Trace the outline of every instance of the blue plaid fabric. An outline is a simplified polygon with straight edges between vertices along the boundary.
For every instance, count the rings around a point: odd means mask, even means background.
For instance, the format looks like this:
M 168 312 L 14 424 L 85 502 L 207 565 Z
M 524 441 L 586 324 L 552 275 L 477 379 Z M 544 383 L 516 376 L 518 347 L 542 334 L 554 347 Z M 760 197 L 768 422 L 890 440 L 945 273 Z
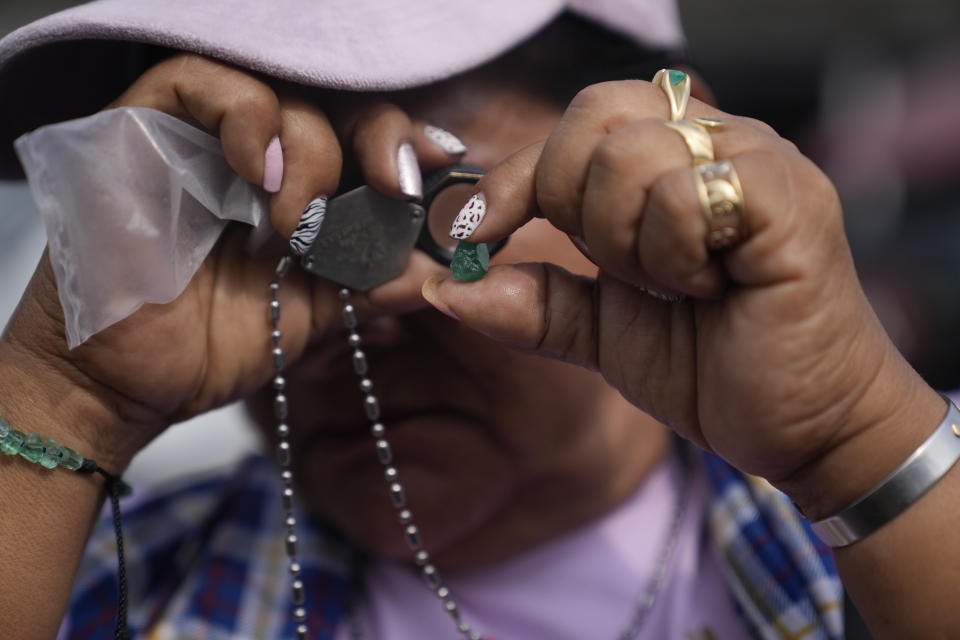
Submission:
M 703 459 L 713 490 L 708 517 L 709 533 L 729 586 L 747 622 L 762 640 L 834 640 L 844 638 L 843 590 L 830 549 L 814 535 L 808 522 L 798 514 L 789 499 L 763 479 L 744 475 L 716 456 L 704 454 Z
M 279 481 L 274 467 L 263 457 L 246 460 L 234 473 L 181 487 L 138 504 L 127 505 L 125 515 L 131 630 L 135 637 L 151 640 L 207 639 L 212 640 L 286 639 L 294 637 L 287 562 L 283 547 Z M 733 595 L 749 627 L 762 640 L 830 640 L 843 638 L 842 590 L 829 549 L 817 540 L 786 498 L 762 480 L 745 477 L 715 456 L 704 455 L 704 466 L 714 489 L 708 518 L 710 533 Z M 350 548 L 298 512 L 303 577 L 309 598 L 310 627 L 316 639 L 331 640 L 348 609 Z M 117 608 L 115 543 L 110 518 L 104 518 L 97 526 L 80 569 L 69 608 L 58 637 L 62 639 L 111 640 Z
M 263 457 L 252 457 L 230 474 L 176 488 L 142 503 L 125 505 L 124 523 L 130 610 L 128 614 L 133 637 L 170 640 L 177 639 L 244 640 L 294 637 L 293 605 L 290 597 L 288 563 L 284 550 L 279 481 L 275 468 Z M 109 517 L 97 524 L 79 571 L 68 612 L 57 638 L 112 640 L 117 608 L 116 546 Z M 348 597 L 349 549 L 320 527 L 312 525 L 298 509 L 302 578 L 312 599 L 308 623 L 316 639 L 330 640 L 345 611 Z

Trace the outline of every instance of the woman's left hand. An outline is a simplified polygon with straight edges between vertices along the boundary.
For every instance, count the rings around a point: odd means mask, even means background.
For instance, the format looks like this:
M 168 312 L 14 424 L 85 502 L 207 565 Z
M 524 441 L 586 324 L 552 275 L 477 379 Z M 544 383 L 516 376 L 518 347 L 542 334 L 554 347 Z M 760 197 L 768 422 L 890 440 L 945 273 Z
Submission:
M 699 200 L 690 150 L 681 135 L 665 126 L 668 104 L 660 88 L 638 80 L 591 85 L 576 97 L 548 141 L 523 150 L 488 173 L 478 186 L 486 201 L 487 215 L 469 239 L 481 243 L 501 238 L 537 214 L 565 232 L 601 270 L 596 280 L 574 276 L 550 264 L 498 265 L 481 281 L 468 284 L 433 277 L 423 288 L 428 300 L 476 330 L 518 348 L 598 369 L 625 397 L 689 439 L 712 450 L 743 471 L 767 477 L 790 494 L 813 517 L 835 511 L 895 467 L 942 417 L 943 403 L 907 365 L 886 336 L 860 288 L 844 233 L 841 206 L 832 184 L 814 164 L 762 122 L 728 115 L 692 99 L 686 116 L 722 119 L 711 135 L 716 159 L 731 162 L 743 185 L 742 238 L 725 250 L 708 249 L 708 222 Z M 853 450 L 878 464 L 826 489 L 823 482 L 848 461 Z M 919 428 L 903 428 L 905 415 Z

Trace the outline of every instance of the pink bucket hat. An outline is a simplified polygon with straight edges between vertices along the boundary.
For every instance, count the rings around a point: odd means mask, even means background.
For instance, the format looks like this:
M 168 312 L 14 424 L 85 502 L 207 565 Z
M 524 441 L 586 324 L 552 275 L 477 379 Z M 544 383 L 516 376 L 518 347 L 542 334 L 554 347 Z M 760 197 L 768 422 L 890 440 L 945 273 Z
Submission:
M 567 10 L 653 49 L 677 49 L 683 41 L 675 0 L 209 0 L 97 0 L 38 20 L 0 39 L 0 153 L 0 175 L 14 175 L 17 169 L 10 142 L 19 134 L 46 123 L 89 114 L 113 99 L 133 78 L 136 64 L 126 43 L 145 43 L 203 54 L 272 76 L 311 86 L 357 90 L 393 90 L 428 84 L 483 64 L 520 43 Z

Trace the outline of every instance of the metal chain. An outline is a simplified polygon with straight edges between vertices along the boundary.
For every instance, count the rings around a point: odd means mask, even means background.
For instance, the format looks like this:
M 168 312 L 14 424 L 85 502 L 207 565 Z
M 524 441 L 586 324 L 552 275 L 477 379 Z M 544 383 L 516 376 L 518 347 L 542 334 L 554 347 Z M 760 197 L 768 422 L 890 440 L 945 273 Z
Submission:
M 288 270 L 292 260 L 290 256 L 284 256 L 276 266 L 274 280 L 269 284 L 270 296 L 269 310 L 271 326 L 272 354 L 274 377 L 272 383 L 275 391 L 274 404 L 274 416 L 277 421 L 276 433 L 278 440 L 276 451 L 277 462 L 280 468 L 283 487 L 281 493 L 281 502 L 286 531 L 284 538 L 285 551 L 289 562 L 288 566 L 291 576 L 291 592 L 294 610 L 296 640 L 308 640 L 309 634 L 305 604 L 305 590 L 301 576 L 302 568 L 298 558 L 299 539 L 296 533 L 296 519 L 293 512 L 294 491 L 291 465 L 291 448 L 289 438 L 290 429 L 286 422 L 288 411 L 288 403 L 285 395 L 286 381 L 283 375 L 284 355 L 280 342 L 283 335 L 279 329 L 280 311 L 280 303 L 277 295 L 280 289 L 280 281 Z
M 380 410 L 378 398 L 373 392 L 373 382 L 368 375 L 369 369 L 366 355 L 360 347 L 362 339 L 356 329 L 358 323 L 354 306 L 350 301 L 351 291 L 343 287 L 338 294 L 343 304 L 343 321 L 349 332 L 348 343 L 353 349 L 353 368 L 359 378 L 365 413 L 372 423 L 371 434 L 375 441 L 375 448 L 378 459 L 384 468 L 384 475 L 391 503 L 395 509 L 407 544 L 413 553 L 414 559 L 426 584 L 441 601 L 443 608 L 450 617 L 458 632 L 467 640 L 483 640 L 482 636 L 478 633 L 464 620 L 458 607 L 435 565 L 431 561 L 429 552 L 425 549 L 412 511 L 406 504 L 405 490 L 400 480 L 398 469 L 394 464 L 392 449 L 386 437 L 386 428 L 380 421 Z
M 406 496 L 386 433 L 386 428 L 380 420 L 379 400 L 373 391 L 366 354 L 360 347 L 362 339 L 357 331 L 358 321 L 349 288 L 341 288 L 337 296 L 343 303 L 342 313 L 344 323 L 349 331 L 348 343 L 353 349 L 353 368 L 359 378 L 364 410 L 371 423 L 370 433 L 374 439 L 377 458 L 384 467 L 384 476 L 390 500 L 396 512 L 404 537 L 425 582 L 440 600 L 442 607 L 451 619 L 459 634 L 466 640 L 485 640 L 464 618 L 424 545 L 412 511 L 406 504 Z M 277 266 L 274 279 L 270 285 L 270 309 L 272 352 L 275 375 L 272 383 L 276 393 L 274 400 L 274 415 L 277 420 L 277 461 L 280 467 L 283 486 L 281 497 L 286 529 L 285 547 L 292 579 L 291 588 L 296 624 L 296 640 L 307 640 L 308 633 L 304 586 L 300 576 L 302 570 L 298 557 L 298 538 L 295 531 L 296 520 L 293 514 L 293 474 L 290 467 L 291 451 L 289 440 L 289 427 L 286 423 L 288 403 L 284 393 L 286 382 L 282 374 L 284 353 L 280 345 L 282 334 L 278 327 L 280 316 L 279 283 L 291 264 L 291 258 L 287 255 Z M 660 552 L 657 566 L 641 595 L 628 625 L 619 636 L 619 640 L 630 640 L 636 636 L 651 610 L 662 587 L 681 523 L 690 483 L 689 474 L 685 471 L 675 500 L 667 537 Z M 363 638 L 358 625 L 354 619 L 352 638 Z

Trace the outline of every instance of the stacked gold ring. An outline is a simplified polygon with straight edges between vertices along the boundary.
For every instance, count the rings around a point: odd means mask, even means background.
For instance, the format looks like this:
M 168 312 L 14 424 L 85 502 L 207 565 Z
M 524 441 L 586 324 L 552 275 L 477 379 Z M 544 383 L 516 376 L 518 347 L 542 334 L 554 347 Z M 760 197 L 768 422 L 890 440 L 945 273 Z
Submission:
M 711 132 L 722 127 L 723 121 L 713 118 L 684 119 L 690 95 L 690 77 L 686 74 L 677 70 L 661 69 L 654 77 L 652 82 L 663 90 L 670 104 L 670 120 L 664 124 L 682 137 L 691 155 L 697 192 L 703 214 L 707 223 L 706 246 L 711 250 L 719 250 L 731 247 L 741 241 L 745 234 L 742 224 L 744 217 L 744 199 L 740 180 L 731 162 L 725 160 L 717 162 L 715 158 Z
M 691 154 L 693 166 L 696 166 L 714 161 L 714 153 L 711 130 L 720 128 L 724 125 L 720 120 L 712 118 L 697 118 L 693 120 L 670 121 L 663 123 L 669 128 L 677 132 L 683 139 Z
M 709 250 L 719 250 L 731 247 L 738 243 L 745 235 L 742 227 L 744 216 L 744 201 L 742 188 L 739 177 L 730 161 L 723 160 L 715 162 L 701 164 L 694 167 L 695 183 L 702 210 L 707 221 L 708 229 L 706 243 Z

